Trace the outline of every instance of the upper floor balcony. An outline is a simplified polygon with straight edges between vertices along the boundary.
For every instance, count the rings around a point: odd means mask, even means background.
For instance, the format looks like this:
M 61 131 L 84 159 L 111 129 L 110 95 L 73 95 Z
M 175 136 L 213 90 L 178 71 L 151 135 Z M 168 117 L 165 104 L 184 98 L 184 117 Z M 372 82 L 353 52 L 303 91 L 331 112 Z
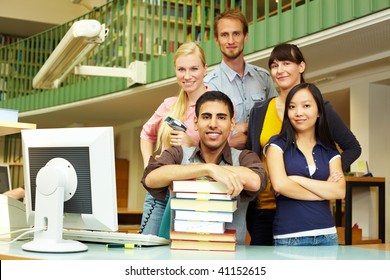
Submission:
M 97 114 L 95 107 L 91 106 L 85 107 L 95 117 L 89 124 L 110 125 L 148 117 L 164 97 L 174 95 L 178 92 L 174 80 L 173 55 L 178 46 L 185 41 L 198 41 L 205 51 L 207 63 L 211 66 L 218 64 L 221 60 L 220 50 L 213 40 L 214 28 L 213 24 L 215 16 L 227 8 L 237 8 L 242 10 L 250 23 L 249 38 L 244 51 L 247 61 L 265 67 L 264 62 L 273 46 L 281 42 L 294 41 L 301 41 L 301 46 L 308 45 L 326 36 L 341 36 L 346 29 L 350 32 L 361 32 L 374 35 L 377 29 L 374 25 L 369 29 L 362 29 L 377 19 L 376 15 L 389 19 L 388 11 L 390 7 L 390 0 L 260 0 L 256 1 L 208 0 L 190 1 L 184 0 L 114 0 L 72 21 L 29 38 L 18 41 L 0 48 L 0 90 L 1 96 L 0 107 L 15 109 L 19 110 L 21 119 L 25 116 L 29 122 L 35 122 L 44 126 L 51 126 L 49 121 L 44 121 L 45 113 L 62 108 L 71 108 L 65 113 L 71 116 L 73 107 L 100 102 L 114 101 L 109 107 L 117 106 L 117 112 L 124 110 L 123 119 L 110 119 L 110 112 L 103 109 Z M 58 88 L 45 90 L 32 88 L 32 80 L 73 23 L 82 19 L 95 19 L 104 24 L 108 30 L 107 39 L 87 56 L 81 64 L 114 67 L 127 67 L 135 60 L 147 62 L 147 77 L 145 85 L 135 84 L 129 88 L 126 79 L 122 78 L 81 76 L 70 73 Z M 342 62 L 343 57 L 337 57 L 337 44 L 333 43 L 332 57 L 322 53 L 305 53 L 316 59 L 328 62 L 327 66 L 330 71 L 335 58 Z M 323 71 L 319 69 L 310 75 L 314 79 L 322 79 Z M 376 55 L 389 50 L 382 50 L 383 45 L 378 45 Z M 67 126 L 59 118 L 54 126 Z M 373 56 L 368 49 L 361 59 Z M 334 30 L 326 35 L 326 30 Z M 379 18 L 378 25 L 383 21 Z M 319 39 L 316 34 L 321 34 Z

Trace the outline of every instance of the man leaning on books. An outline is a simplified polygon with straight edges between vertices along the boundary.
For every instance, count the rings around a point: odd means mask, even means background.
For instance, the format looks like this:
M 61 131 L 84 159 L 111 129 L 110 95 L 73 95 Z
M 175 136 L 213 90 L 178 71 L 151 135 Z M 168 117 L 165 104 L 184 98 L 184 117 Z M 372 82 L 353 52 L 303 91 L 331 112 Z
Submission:
M 233 218 L 231 222 L 224 221 L 224 234 L 227 230 L 230 235 L 235 231 L 237 244 L 244 245 L 246 236 L 246 213 L 248 202 L 255 198 L 259 192 L 263 191 L 267 184 L 267 174 L 257 154 L 248 150 L 238 150 L 230 147 L 228 141 L 229 136 L 235 125 L 233 104 L 227 95 L 218 91 L 208 91 L 197 100 L 195 109 L 194 126 L 199 133 L 200 139 L 198 146 L 194 147 L 175 146 L 163 151 L 160 157 L 156 159 L 151 157 L 149 163 L 144 172 L 142 183 L 149 193 L 157 199 L 164 199 L 167 191 L 171 190 L 174 181 L 183 181 L 204 178 L 221 183 L 225 188 L 220 195 L 225 195 L 224 198 L 216 196 L 208 197 L 185 197 L 179 198 L 190 200 L 194 207 L 199 207 L 191 200 L 199 200 L 210 199 L 210 203 L 204 203 L 201 209 L 183 209 L 191 211 L 204 211 L 205 206 L 209 212 L 233 212 Z M 162 225 L 159 235 L 165 237 L 169 236 L 170 228 L 165 228 L 165 233 Z M 193 193 L 212 193 L 211 191 L 197 190 L 197 185 L 193 184 Z M 211 201 L 225 201 L 225 203 L 215 203 L 211 206 Z M 207 245 L 203 248 L 193 248 L 203 250 L 208 250 Z M 164 215 L 171 212 L 168 206 Z M 212 208 L 223 204 L 223 208 Z M 182 203 L 180 207 L 183 207 L 187 203 Z M 175 197 L 175 192 L 170 193 Z M 226 199 L 226 194 L 231 199 Z

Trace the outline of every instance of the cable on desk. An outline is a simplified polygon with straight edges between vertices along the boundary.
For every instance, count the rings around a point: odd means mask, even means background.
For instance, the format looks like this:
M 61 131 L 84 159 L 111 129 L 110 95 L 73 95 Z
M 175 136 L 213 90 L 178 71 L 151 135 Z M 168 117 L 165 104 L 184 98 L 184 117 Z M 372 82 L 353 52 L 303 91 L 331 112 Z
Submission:
M 15 238 L 10 241 L 5 241 L 7 242 L 1 241 L 0 240 L 0 245 L 5 245 L 10 244 L 20 239 L 24 236 L 28 234 L 33 233 L 38 231 L 42 231 L 47 229 L 47 227 L 41 227 L 39 228 L 29 228 L 21 229 L 5 233 L 1 233 L 0 236 L 0 237 L 3 235 L 8 235 L 13 233 L 22 232 L 24 231 L 25 232 L 21 234 Z

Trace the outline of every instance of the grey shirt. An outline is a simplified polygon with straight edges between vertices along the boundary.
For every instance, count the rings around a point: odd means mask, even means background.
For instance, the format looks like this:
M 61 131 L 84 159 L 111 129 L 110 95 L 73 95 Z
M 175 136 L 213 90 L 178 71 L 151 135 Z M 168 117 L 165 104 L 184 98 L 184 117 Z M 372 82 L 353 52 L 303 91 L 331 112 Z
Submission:
M 233 215 L 233 222 L 225 224 L 227 229 L 236 229 L 237 244 L 245 244 L 246 230 L 246 212 L 249 202 L 258 195 L 259 191 L 263 191 L 267 183 L 267 175 L 263 165 L 256 153 L 248 150 L 244 150 L 240 151 L 230 147 L 226 144 L 219 158 L 218 163 L 219 165 L 242 166 L 248 167 L 259 175 L 261 183 L 260 189 L 258 192 L 254 192 L 243 190 L 237 199 L 238 203 L 238 208 Z M 164 151 L 158 159 L 151 157 L 148 165 L 145 170 L 143 179 L 141 181 L 144 186 L 151 195 L 158 199 L 164 198 L 168 190 L 168 186 L 160 188 L 148 188 L 145 182 L 145 179 L 148 174 L 155 169 L 161 166 L 169 164 L 188 164 L 200 162 L 203 163 L 205 162 L 199 147 L 173 147 Z

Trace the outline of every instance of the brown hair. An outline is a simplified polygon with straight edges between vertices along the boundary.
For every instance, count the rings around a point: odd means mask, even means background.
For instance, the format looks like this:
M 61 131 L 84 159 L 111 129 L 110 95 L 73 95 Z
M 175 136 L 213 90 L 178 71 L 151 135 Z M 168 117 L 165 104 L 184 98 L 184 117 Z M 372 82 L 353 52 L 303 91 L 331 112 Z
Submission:
M 289 61 L 294 63 L 299 64 L 303 61 L 305 64 L 305 60 L 301 51 L 300 50 L 297 45 L 285 43 L 283 43 L 274 47 L 274 48 L 271 53 L 268 61 L 268 65 L 270 69 L 272 64 L 275 60 L 282 61 Z M 303 73 L 301 73 L 301 83 L 305 82 L 303 75 Z
M 228 9 L 216 16 L 214 23 L 214 37 L 217 38 L 218 36 L 218 24 L 221 19 L 225 19 L 226 18 L 228 19 L 239 20 L 242 24 L 244 36 L 248 33 L 248 23 L 246 18 L 242 12 L 240 10 L 236 9 Z

